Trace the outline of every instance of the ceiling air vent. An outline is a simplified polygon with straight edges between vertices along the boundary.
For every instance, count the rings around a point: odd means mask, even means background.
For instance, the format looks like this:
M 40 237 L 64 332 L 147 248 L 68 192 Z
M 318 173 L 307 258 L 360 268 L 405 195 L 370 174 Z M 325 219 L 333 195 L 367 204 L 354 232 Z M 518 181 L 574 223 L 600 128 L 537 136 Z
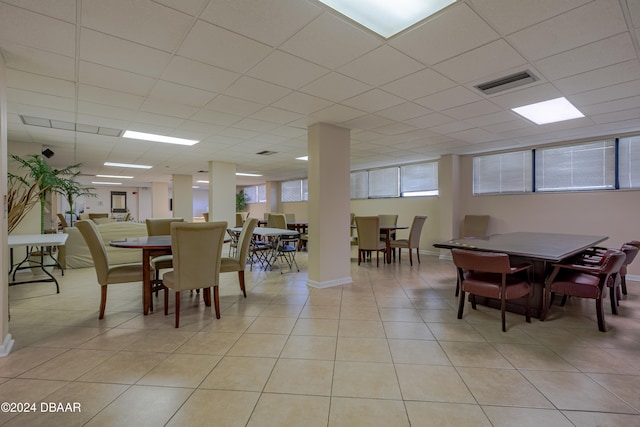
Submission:
M 276 154 L 276 152 L 274 151 L 264 150 L 259 152 L 258 152 L 255 154 L 260 155 L 268 156 L 271 155 Z
M 474 86 L 485 94 L 490 95 L 525 85 L 532 83 L 539 79 L 529 71 L 520 72 L 491 81 Z

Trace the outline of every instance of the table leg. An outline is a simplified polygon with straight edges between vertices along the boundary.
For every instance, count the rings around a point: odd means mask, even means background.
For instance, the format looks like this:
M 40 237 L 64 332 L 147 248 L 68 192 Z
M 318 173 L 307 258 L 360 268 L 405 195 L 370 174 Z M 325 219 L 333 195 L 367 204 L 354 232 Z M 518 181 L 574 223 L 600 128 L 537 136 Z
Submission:
M 391 229 L 387 229 L 386 232 L 386 254 L 387 264 L 390 264 L 391 262 L 391 256 L 390 237 Z
M 143 298 L 143 311 L 144 315 L 148 315 L 150 307 L 151 295 L 151 289 L 150 266 L 150 257 L 151 249 L 143 249 L 143 255 L 142 259 L 143 265 L 143 278 L 142 282 Z

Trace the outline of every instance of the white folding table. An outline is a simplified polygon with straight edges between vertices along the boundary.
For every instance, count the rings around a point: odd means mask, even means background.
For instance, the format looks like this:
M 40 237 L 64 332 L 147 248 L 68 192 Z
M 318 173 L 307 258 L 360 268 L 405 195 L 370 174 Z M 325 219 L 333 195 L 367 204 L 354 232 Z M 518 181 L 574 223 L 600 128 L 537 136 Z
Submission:
M 55 277 L 44 267 L 59 267 L 64 275 L 64 270 L 56 258 L 54 264 L 45 264 L 45 256 L 46 248 L 64 246 L 68 237 L 67 233 L 54 233 L 52 234 L 38 234 L 8 235 L 8 246 L 10 250 L 10 268 L 9 275 L 12 275 L 12 281 L 8 284 L 10 286 L 27 283 L 46 282 L 54 282 L 56 285 L 56 290 L 59 294 L 59 285 Z M 16 281 L 15 276 L 17 271 L 33 267 L 23 265 L 30 260 L 31 247 L 39 248 L 40 258 L 37 265 L 48 278 L 36 278 L 28 280 Z M 14 265 L 13 254 L 13 248 L 22 246 L 26 246 L 26 255 L 24 259 L 18 263 Z M 31 259 L 32 263 L 35 260 Z

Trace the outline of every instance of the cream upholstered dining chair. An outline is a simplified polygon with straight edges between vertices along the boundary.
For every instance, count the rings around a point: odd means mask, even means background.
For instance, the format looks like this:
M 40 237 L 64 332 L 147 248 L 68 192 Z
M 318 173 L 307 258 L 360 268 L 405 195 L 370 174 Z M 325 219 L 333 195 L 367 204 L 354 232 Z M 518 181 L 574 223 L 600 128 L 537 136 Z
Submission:
M 428 216 L 415 216 L 412 223 L 408 239 L 399 239 L 390 241 L 390 248 L 395 251 L 396 247 L 398 250 L 398 260 L 400 261 L 401 248 L 407 248 L 409 251 L 409 257 L 411 267 L 412 265 L 412 249 L 416 249 L 418 263 L 420 263 L 419 248 L 420 239 L 422 228 Z
M 148 218 L 145 220 L 148 236 L 170 235 L 170 227 L 173 222 L 183 222 L 184 218 L 177 217 L 175 218 Z M 172 260 L 173 258 L 171 254 L 163 255 L 155 257 L 150 260 L 151 268 L 155 270 L 156 274 L 156 281 L 159 281 L 159 272 L 163 269 L 169 269 L 173 267 Z
M 287 223 L 285 214 L 270 213 L 268 214 L 267 223 L 267 227 L 282 229 L 287 229 Z
M 239 286 L 245 298 L 246 298 L 245 278 L 244 274 L 247 260 L 249 253 L 249 248 L 253 235 L 254 228 L 255 228 L 259 219 L 253 218 L 248 218 L 245 222 L 238 238 L 236 253 L 234 257 L 223 257 L 221 260 L 220 273 L 231 272 L 238 272 Z
M 487 234 L 488 224 L 490 219 L 490 215 L 465 215 L 461 229 L 461 237 L 485 237 Z
M 380 220 L 380 227 L 391 226 L 393 227 L 397 225 L 398 215 L 396 214 L 382 214 L 378 216 Z M 380 235 L 380 240 L 386 240 L 387 233 L 383 231 Z M 392 231 L 389 233 L 390 239 L 395 239 L 396 235 L 396 231 Z
M 235 227 L 242 227 L 245 220 L 242 212 L 236 212 L 235 219 Z
M 530 312 L 531 284 L 529 276 L 530 264 L 522 264 L 512 267 L 508 255 L 504 253 L 499 253 L 454 249 L 452 250 L 453 261 L 457 269 L 460 286 L 460 293 L 458 319 L 462 319 L 465 302 L 465 292 L 469 292 L 472 308 L 476 310 L 476 303 L 475 296 L 497 299 L 501 301 L 501 309 L 502 331 L 506 332 L 506 300 L 525 297 L 525 321 L 530 324 Z
M 365 254 L 371 251 L 376 251 L 376 259 L 377 265 L 379 268 L 379 251 L 386 252 L 386 243 L 381 241 L 379 237 L 380 220 L 378 216 L 356 216 L 355 219 L 358 238 L 358 265 L 360 265 L 363 254 Z M 386 261 L 386 256 L 382 258 Z
M 107 300 L 107 289 L 108 285 L 121 283 L 140 282 L 143 280 L 143 267 L 141 263 L 110 266 L 105 245 L 101 236 L 92 220 L 80 220 L 74 224 L 79 230 L 86 242 L 92 257 L 96 273 L 98 283 L 101 287 L 101 298 L 99 315 L 99 319 L 103 319 Z
M 221 255 L 224 237 L 227 227 L 227 221 L 198 223 L 175 222 L 171 224 L 171 232 L 173 263 L 173 270 L 163 274 L 162 281 L 165 287 L 164 292 L 164 299 L 165 315 L 168 314 L 168 289 L 173 289 L 175 293 L 175 327 L 179 328 L 180 292 L 186 290 L 202 289 L 203 298 L 206 306 L 211 306 L 211 286 L 214 290 L 214 306 L 216 318 L 220 318 L 219 295 L 219 277 L 221 262 Z

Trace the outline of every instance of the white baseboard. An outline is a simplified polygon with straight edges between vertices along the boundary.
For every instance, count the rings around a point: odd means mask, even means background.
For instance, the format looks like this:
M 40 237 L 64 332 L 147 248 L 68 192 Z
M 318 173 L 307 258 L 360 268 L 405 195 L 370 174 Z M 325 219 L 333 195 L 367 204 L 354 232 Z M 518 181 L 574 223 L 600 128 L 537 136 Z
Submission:
M 0 357 L 4 357 L 8 356 L 10 352 L 15 341 L 12 337 L 11 334 L 7 334 L 3 342 L 0 346 Z
M 319 282 L 312 280 L 307 280 L 307 285 L 314 288 L 327 288 L 341 285 L 348 284 L 353 282 L 351 276 L 332 280 L 331 281 Z
M 640 282 L 640 275 L 626 275 L 626 280 L 631 281 L 636 281 Z

